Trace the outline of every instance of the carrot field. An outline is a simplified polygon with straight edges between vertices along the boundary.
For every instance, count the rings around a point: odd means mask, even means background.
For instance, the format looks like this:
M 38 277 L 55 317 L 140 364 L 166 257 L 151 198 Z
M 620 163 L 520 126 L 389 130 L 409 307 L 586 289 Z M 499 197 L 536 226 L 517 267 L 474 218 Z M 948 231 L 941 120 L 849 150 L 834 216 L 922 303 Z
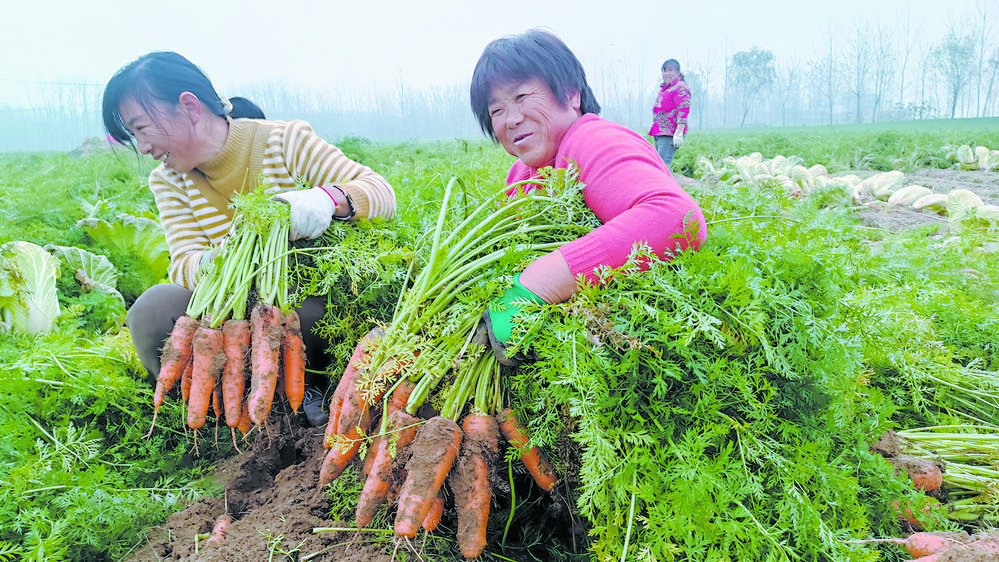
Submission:
M 908 561 L 905 539 L 919 531 L 952 560 L 973 560 L 999 541 L 999 200 L 999 118 L 833 127 L 692 131 L 673 168 L 705 212 L 709 235 L 703 248 L 600 286 L 585 287 L 566 303 L 540 307 L 532 331 L 537 360 L 500 369 L 477 388 L 491 409 L 514 411 L 524 434 L 550 464 L 550 490 L 542 486 L 504 437 L 486 462 L 491 497 L 479 560 L 648 561 Z M 145 288 L 165 281 L 168 254 L 146 179 L 154 161 L 96 142 L 83 152 L 0 154 L 0 383 L 0 424 L 8 430 L 0 448 L 0 560 L 461 561 L 464 521 L 455 480 L 442 484 L 439 521 L 432 530 L 399 536 L 393 501 L 366 504 L 364 456 L 379 447 L 375 418 L 334 478 L 326 472 L 331 441 L 282 397 L 245 436 L 210 408 L 195 435 L 178 392 L 164 394 L 153 426 L 155 385 L 139 364 L 123 321 L 126 309 Z M 288 249 L 289 300 L 325 294 L 329 304 L 320 328 L 332 355 L 328 404 L 353 355 L 361 373 L 413 353 L 399 368 L 416 380 L 435 377 L 416 419 L 461 413 L 462 403 L 447 400 L 475 369 L 462 357 L 440 357 L 391 334 L 404 316 L 411 334 L 453 342 L 467 328 L 449 324 L 447 312 L 497 289 L 495 279 L 438 283 L 438 241 L 458 232 L 501 187 L 512 160 L 501 148 L 479 139 L 387 144 L 353 138 L 329 139 L 349 156 L 381 173 L 397 191 L 399 213 L 389 222 L 336 224 L 314 243 L 297 242 Z M 573 236 L 586 220 L 571 218 L 545 232 L 553 240 Z M 388 330 L 382 350 L 357 345 L 376 326 Z M 511 249 L 494 271 L 515 271 L 526 255 Z M 463 259 L 482 260 L 492 249 L 458 250 Z M 401 314 L 433 301 L 435 314 Z M 212 530 L 225 520 L 225 537 Z

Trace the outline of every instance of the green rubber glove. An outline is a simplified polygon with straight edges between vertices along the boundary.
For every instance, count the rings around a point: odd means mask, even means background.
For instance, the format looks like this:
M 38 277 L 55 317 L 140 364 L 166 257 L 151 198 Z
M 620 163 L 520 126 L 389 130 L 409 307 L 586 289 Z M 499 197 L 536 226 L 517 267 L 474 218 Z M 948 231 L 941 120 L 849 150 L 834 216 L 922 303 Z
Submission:
M 532 303 L 542 305 L 546 304 L 546 302 L 521 284 L 519 280 L 521 274 L 516 274 L 513 286 L 506 290 L 503 295 L 491 303 L 488 307 L 488 314 L 490 321 L 490 335 L 505 346 L 510 344 L 514 316 L 521 312 L 526 303 Z

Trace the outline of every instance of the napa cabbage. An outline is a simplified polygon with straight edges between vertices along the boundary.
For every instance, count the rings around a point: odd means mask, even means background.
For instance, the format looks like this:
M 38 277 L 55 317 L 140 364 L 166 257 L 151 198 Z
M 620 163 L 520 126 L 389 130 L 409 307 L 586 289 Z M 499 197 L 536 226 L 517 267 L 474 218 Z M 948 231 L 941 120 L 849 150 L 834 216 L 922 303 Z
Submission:
M 50 331 L 61 312 L 56 287 L 56 281 L 59 275 L 59 261 L 40 246 L 26 241 L 11 241 L 0 246 L 0 321 L 7 327 L 15 331 L 33 335 Z

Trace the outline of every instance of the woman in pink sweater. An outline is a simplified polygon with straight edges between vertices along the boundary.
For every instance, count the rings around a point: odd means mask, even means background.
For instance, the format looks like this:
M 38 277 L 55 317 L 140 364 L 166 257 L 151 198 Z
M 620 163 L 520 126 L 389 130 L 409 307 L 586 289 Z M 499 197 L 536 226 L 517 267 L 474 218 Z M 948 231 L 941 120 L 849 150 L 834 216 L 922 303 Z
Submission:
M 646 243 L 658 256 L 668 260 L 675 252 L 698 247 L 707 236 L 704 216 L 694 199 L 680 187 L 655 149 L 645 138 L 631 130 L 598 116 L 600 109 L 578 59 L 558 37 L 536 28 L 523 34 L 496 39 L 486 46 L 475 68 L 470 88 L 472 109 L 483 132 L 518 159 L 508 172 L 507 185 L 538 175 L 538 170 L 545 167 L 566 168 L 570 160 L 578 166 L 586 204 L 604 224 L 590 233 L 532 262 L 514 281 L 514 285 L 486 313 L 491 339 L 498 349 L 510 342 L 511 321 L 518 308 L 514 302 L 558 303 L 566 300 L 576 292 L 576 277 L 583 276 L 589 283 L 597 280 L 595 269 L 601 266 L 615 268 L 625 264 L 636 241 Z
M 649 132 L 650 136 L 654 137 L 657 150 L 667 166 L 671 166 L 675 152 L 683 145 L 684 135 L 688 129 L 687 123 L 691 102 L 691 92 L 680 69 L 680 63 L 675 59 L 667 59 L 661 67 L 662 81 L 653 108 L 654 120 Z

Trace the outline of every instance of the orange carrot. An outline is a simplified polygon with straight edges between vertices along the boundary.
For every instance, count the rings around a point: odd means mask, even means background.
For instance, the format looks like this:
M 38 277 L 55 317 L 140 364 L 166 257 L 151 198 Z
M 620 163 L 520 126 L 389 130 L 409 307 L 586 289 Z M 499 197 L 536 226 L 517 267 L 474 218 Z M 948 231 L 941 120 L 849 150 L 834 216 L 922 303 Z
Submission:
M 410 415 L 403 410 L 395 410 L 389 414 L 386 432 L 375 437 L 371 449 L 374 455 L 357 506 L 356 517 L 359 530 L 368 525 L 387 496 L 391 482 L 393 459 L 399 452 L 410 444 L 416 435 L 419 419 Z M 393 443 L 395 447 L 395 456 L 392 451 Z
M 250 329 L 249 322 L 245 320 L 229 319 L 222 326 L 223 340 L 223 345 L 226 361 L 222 377 L 222 399 L 227 426 L 237 427 L 242 414 L 243 404 L 243 394 L 245 383 L 245 358 L 250 345 Z
M 220 396 L 219 387 L 215 386 L 212 391 L 212 406 L 213 412 L 217 420 L 221 416 L 220 403 Z
M 943 474 L 944 470 L 943 463 L 937 460 L 918 458 L 919 459 L 906 467 L 906 471 L 913 484 L 914 488 L 918 490 L 931 491 L 939 489 L 943 483 Z
M 356 346 L 347 364 L 333 395 L 330 404 L 330 415 L 326 430 L 326 438 L 323 443 L 328 449 L 332 438 L 336 435 L 345 433 L 349 426 L 342 426 L 340 422 L 342 415 L 342 408 L 348 395 L 355 391 L 355 380 L 361 364 L 370 356 L 368 351 L 374 347 L 377 340 L 383 333 L 381 328 L 376 327 L 363 336 Z
M 251 328 L 251 387 L 248 401 L 251 419 L 255 425 L 262 425 L 267 419 L 273 402 L 279 371 L 279 350 L 283 337 L 280 311 L 276 306 L 260 303 L 252 309 L 250 322 Z
M 360 363 L 366 359 L 369 355 L 364 351 L 367 344 L 366 340 L 371 334 L 367 335 L 356 345 L 331 399 L 329 420 L 327 425 L 324 442 L 324 446 L 328 449 L 336 435 L 344 433 L 340 429 L 341 410 L 347 395 L 353 392 L 355 380 Z
M 359 427 L 354 426 L 344 435 L 338 436 L 335 444 L 331 446 L 325 457 L 320 470 L 320 485 L 325 485 L 336 479 L 344 470 L 356 453 L 363 438 Z
M 415 383 L 406 378 L 399 382 L 392 394 L 389 402 L 386 408 L 386 415 L 396 410 L 405 410 L 410 396 L 416 387 Z
M 411 447 L 413 453 L 406 465 L 407 476 L 398 500 L 398 509 L 394 525 L 395 534 L 400 537 L 414 538 L 427 515 L 458 453 L 462 440 L 463 432 L 455 422 L 443 416 L 435 416 L 422 425 Z
M 911 534 L 907 539 L 896 538 L 892 538 L 857 540 L 845 541 L 843 542 L 855 544 L 876 542 L 879 543 L 892 543 L 904 546 L 911 556 L 915 558 L 920 558 L 931 555 L 943 553 L 956 544 L 960 544 L 949 538 L 938 533 L 926 532 L 919 532 Z
M 487 542 L 486 534 L 491 496 L 491 485 L 489 481 L 489 472 L 498 451 L 498 421 L 490 415 L 470 414 L 464 418 L 462 426 L 466 436 L 462 444 L 462 455 L 450 477 L 451 487 L 454 492 L 458 524 L 457 541 L 464 558 L 475 558 L 481 554 Z
M 223 513 L 217 518 L 212 531 L 206 543 L 220 545 L 223 541 L 226 535 L 229 526 L 232 522 L 231 516 L 227 513 Z
M 182 403 L 187 404 L 189 400 L 193 378 L 193 370 L 194 362 L 192 357 L 186 365 L 181 380 L 181 391 Z
M 428 513 L 421 526 L 428 532 L 434 531 L 439 524 L 443 513 L 443 501 L 439 493 L 434 500 Z
M 532 445 L 523 428 L 519 423 L 513 410 L 508 408 L 497 414 L 501 431 L 511 445 L 515 446 L 520 453 L 521 459 L 539 486 L 546 491 L 552 491 L 557 483 L 557 478 L 552 467 L 543 454 L 537 447 Z
M 193 342 L 193 368 L 191 392 L 188 410 L 188 426 L 194 429 L 202 427 L 205 421 L 215 383 L 224 366 L 225 358 L 221 331 L 202 326 L 197 329 Z
M 191 357 L 191 345 L 195 331 L 199 325 L 198 321 L 188 316 L 181 316 L 175 323 L 174 327 L 166 340 L 161 357 L 161 365 L 154 393 L 154 416 L 147 437 L 151 436 L 161 406 L 167 394 L 181 377 Z
M 282 348 L 284 363 L 284 375 L 285 391 L 292 409 L 296 414 L 304 399 L 305 381 L 305 364 L 306 360 L 305 347 L 303 341 L 299 316 L 296 311 L 292 310 L 283 316 L 283 321 L 285 332 L 282 342 Z
M 245 398 L 242 402 L 241 414 L 236 425 L 236 429 L 239 429 L 244 436 L 252 429 L 252 421 L 250 417 L 248 404 Z

